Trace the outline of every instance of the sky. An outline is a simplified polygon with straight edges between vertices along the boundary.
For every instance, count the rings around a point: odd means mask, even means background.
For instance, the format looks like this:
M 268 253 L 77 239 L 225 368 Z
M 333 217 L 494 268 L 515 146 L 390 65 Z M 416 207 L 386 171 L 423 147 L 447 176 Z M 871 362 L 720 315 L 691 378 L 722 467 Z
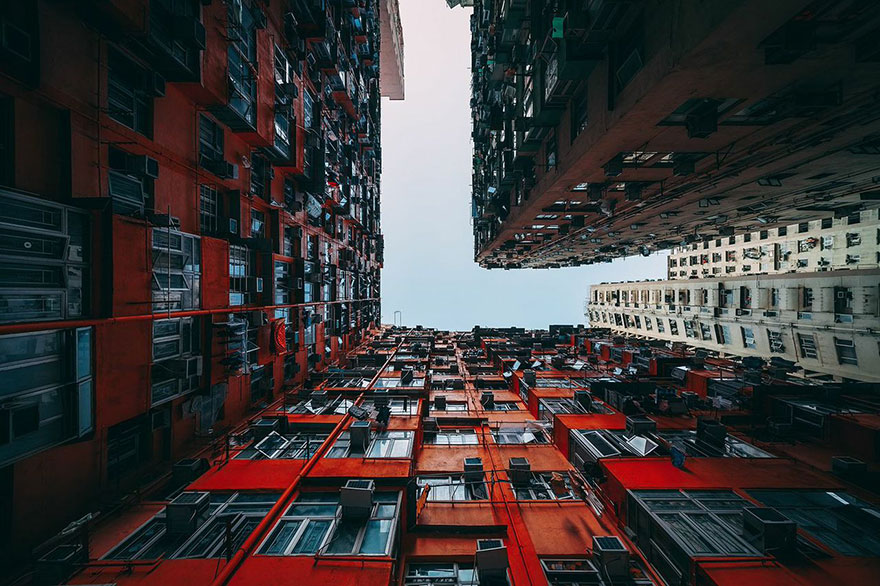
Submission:
M 449 9 L 443 0 L 399 0 L 404 40 L 405 101 L 382 100 L 382 139 L 381 222 L 386 244 L 381 286 L 383 323 L 393 323 L 397 310 L 400 323 L 450 330 L 470 330 L 474 325 L 504 327 L 546 328 L 550 324 L 585 324 L 583 309 L 590 283 L 665 277 L 665 257 L 634 257 L 607 264 L 555 269 L 485 270 L 474 262 L 471 210 L 470 32 L 469 21 L 470 9 Z

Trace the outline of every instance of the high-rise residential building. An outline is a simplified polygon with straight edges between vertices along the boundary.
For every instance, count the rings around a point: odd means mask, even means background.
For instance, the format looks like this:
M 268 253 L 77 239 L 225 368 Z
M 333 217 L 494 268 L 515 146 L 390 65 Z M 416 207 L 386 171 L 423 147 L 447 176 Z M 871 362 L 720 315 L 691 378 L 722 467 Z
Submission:
M 0 2 L 0 370 L 5 381 L 0 396 L 0 558 L 3 573 L 29 558 L 35 546 L 87 513 L 112 511 L 168 479 L 198 471 L 204 462 L 181 459 L 227 435 L 245 416 L 271 403 L 316 370 L 335 363 L 362 340 L 366 328 L 378 321 L 383 243 L 380 225 L 380 60 L 387 54 L 402 64 L 397 2 L 325 0 L 139 0 L 56 2 Z M 380 12 L 396 24 L 394 41 L 380 37 Z
M 608 328 L 614 333 L 694 347 L 729 356 L 747 356 L 788 361 L 802 368 L 801 376 L 880 382 L 880 226 L 876 208 L 837 218 L 828 218 L 676 247 L 668 257 L 668 279 L 591 284 L 584 312 L 592 326 Z
M 556 325 L 544 331 L 474 328 L 470 333 L 398 328 L 374 329 L 331 370 L 319 372 L 227 433 L 222 444 L 209 446 L 175 467 L 176 473 L 124 507 L 76 524 L 42 550 L 33 575 L 35 584 L 163 585 L 168 583 L 316 585 L 334 583 L 370 586 L 679 585 L 870 583 L 880 560 L 875 521 L 880 511 L 870 495 L 877 459 L 876 388 L 790 378 L 789 373 L 610 336 L 607 330 Z
M 880 75 L 875 38 L 880 27 L 880 14 L 871 2 L 812 0 L 791 1 L 627 2 L 597 0 L 475 0 L 472 17 L 473 223 L 476 262 L 487 268 L 556 267 L 596 262 L 833 216 L 841 217 L 878 206 L 877 164 L 879 120 L 873 113 Z
M 384 65 L 380 79 L 380 88 L 382 96 L 394 100 L 404 100 L 404 65 L 403 34 L 400 18 L 398 0 L 378 0 L 381 32 L 381 38 L 385 41 L 381 46 L 380 62 Z

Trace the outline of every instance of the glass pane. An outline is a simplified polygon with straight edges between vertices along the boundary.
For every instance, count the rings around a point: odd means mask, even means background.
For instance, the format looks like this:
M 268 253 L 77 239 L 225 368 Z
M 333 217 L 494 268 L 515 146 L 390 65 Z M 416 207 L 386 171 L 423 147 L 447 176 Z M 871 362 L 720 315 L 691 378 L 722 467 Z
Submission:
M 92 388 L 91 379 L 78 384 L 78 432 L 80 436 L 92 430 L 93 425 L 92 402 Z
M 351 554 L 363 524 L 358 522 L 344 521 L 337 526 L 326 552 L 328 553 L 339 554 Z
M 337 509 L 337 504 L 293 504 L 287 514 L 289 516 L 328 517 L 334 517 Z
M 91 375 L 91 328 L 87 328 L 77 330 L 77 349 L 76 372 L 76 376 L 78 380 L 87 377 Z
M 282 555 L 286 549 L 289 543 L 294 536 L 302 521 L 297 520 L 295 521 L 282 521 L 275 530 L 270 539 L 263 548 L 262 553 L 268 555 Z
M 393 520 L 373 520 L 368 522 L 363 542 L 360 549 L 360 554 L 384 554 L 390 537 Z
M 298 554 L 312 554 L 316 553 L 329 529 L 331 522 L 330 520 L 324 520 L 318 521 L 310 520 L 299 540 L 291 553 Z

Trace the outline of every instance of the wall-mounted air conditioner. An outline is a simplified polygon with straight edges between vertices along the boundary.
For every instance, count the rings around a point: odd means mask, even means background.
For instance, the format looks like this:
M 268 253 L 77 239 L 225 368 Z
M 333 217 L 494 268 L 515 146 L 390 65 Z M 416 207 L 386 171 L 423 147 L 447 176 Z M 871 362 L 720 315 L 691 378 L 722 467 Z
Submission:
M 183 534 L 192 535 L 208 517 L 210 501 L 210 492 L 184 492 L 171 501 L 166 507 L 165 513 L 166 529 L 167 534 L 181 535 Z
M 630 554 L 627 548 L 620 538 L 616 536 L 593 536 L 592 541 L 592 546 L 594 561 L 604 575 L 610 580 L 616 578 L 622 578 L 629 575 L 629 562 Z
M 364 518 L 369 517 L 372 509 L 373 499 L 373 495 L 375 487 L 373 480 L 365 479 L 353 479 L 347 481 L 340 491 L 340 502 L 342 509 L 342 514 L 343 518 Z

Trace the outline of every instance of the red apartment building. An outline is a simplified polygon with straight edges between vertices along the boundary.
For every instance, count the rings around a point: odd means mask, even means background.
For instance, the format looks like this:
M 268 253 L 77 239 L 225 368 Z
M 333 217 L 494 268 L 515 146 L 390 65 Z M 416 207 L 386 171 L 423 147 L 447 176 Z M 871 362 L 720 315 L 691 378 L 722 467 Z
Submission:
M 777 367 L 709 358 L 610 336 L 606 331 L 552 325 L 549 331 L 475 329 L 465 333 L 396 328 L 375 329 L 332 371 L 319 372 L 226 435 L 224 447 L 205 454 L 207 471 L 194 474 L 190 483 L 165 484 L 122 509 L 77 527 L 44 552 L 32 576 L 37 584 L 263 584 L 372 584 L 379 585 L 592 584 L 797 584 L 868 583 L 880 566 L 876 498 L 878 418 L 875 387 L 863 384 L 804 383 Z
M 174 462 L 199 450 L 207 450 L 230 429 L 315 371 L 336 363 L 378 319 L 383 242 L 379 222 L 381 153 L 379 68 L 380 14 L 389 5 L 371 0 L 42 0 L 0 3 L 0 368 L 5 382 L 0 397 L 0 565 L 5 569 L 28 559 L 34 547 L 88 512 L 110 511 L 168 479 Z M 187 482 L 203 462 L 190 459 L 172 469 L 174 482 Z M 402 58 L 399 54 L 388 75 L 402 75 Z

